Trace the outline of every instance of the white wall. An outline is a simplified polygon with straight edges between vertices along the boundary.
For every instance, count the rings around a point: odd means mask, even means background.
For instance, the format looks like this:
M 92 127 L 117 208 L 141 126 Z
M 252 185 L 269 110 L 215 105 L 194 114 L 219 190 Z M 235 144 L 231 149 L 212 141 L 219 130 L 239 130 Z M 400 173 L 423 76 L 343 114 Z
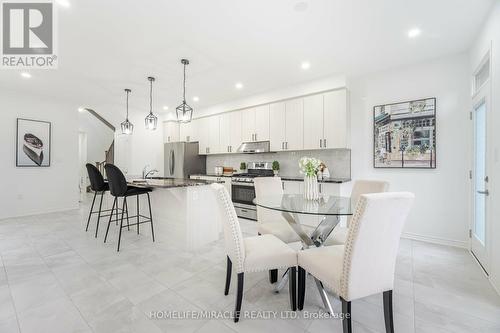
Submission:
M 500 15 L 500 3 L 497 2 L 490 14 L 489 18 L 486 22 L 470 52 L 470 63 L 469 72 L 471 79 L 474 72 L 487 52 L 491 47 L 491 111 L 488 120 L 491 129 L 494 129 L 489 132 L 488 143 L 491 147 L 492 154 L 489 167 L 489 174 L 490 180 L 489 189 L 490 193 L 488 207 L 490 210 L 489 214 L 490 218 L 489 242 L 490 264 L 490 279 L 498 292 L 500 292 L 500 155 L 500 133 L 498 129 L 500 126 Z
M 351 91 L 352 171 L 353 179 L 366 178 L 383 179 L 390 182 L 392 191 L 410 191 L 416 194 L 415 205 L 409 217 L 404 231 L 406 236 L 466 247 L 468 243 L 469 216 L 468 205 L 468 194 L 469 146 L 470 141 L 468 115 L 470 109 L 468 59 L 466 53 L 410 67 L 392 70 L 351 80 L 349 87 Z M 422 98 L 437 97 L 437 168 L 426 170 L 404 169 L 373 169 L 373 106 L 381 104 Z
M 164 176 L 164 168 L 163 125 L 160 119 L 158 121 L 158 127 L 155 131 L 146 130 L 144 120 L 145 115 L 134 115 L 129 117 L 134 126 L 134 130 L 132 135 L 121 135 L 121 128 L 117 128 L 115 136 L 115 163 L 127 176 L 141 176 L 144 165 L 149 165 L 148 169 L 156 169 L 160 172 L 154 176 Z
M 79 112 L 78 121 L 79 131 L 87 134 L 87 163 L 91 163 L 95 165 L 95 162 L 101 162 L 105 160 L 105 153 L 109 148 L 114 138 L 114 132 L 103 123 L 91 114 L 87 112 Z
M 73 209 L 78 207 L 78 119 L 77 112 L 74 107 L 54 102 L 54 99 L 40 100 L 10 92 L 2 91 L 0 101 L 0 121 L 2 128 L 0 135 L 0 171 L 2 178 L 2 191 L 0 191 L 0 219 L 11 217 L 44 213 L 53 211 Z M 16 168 L 16 121 L 18 117 L 48 121 L 52 123 L 51 167 L 43 168 Z

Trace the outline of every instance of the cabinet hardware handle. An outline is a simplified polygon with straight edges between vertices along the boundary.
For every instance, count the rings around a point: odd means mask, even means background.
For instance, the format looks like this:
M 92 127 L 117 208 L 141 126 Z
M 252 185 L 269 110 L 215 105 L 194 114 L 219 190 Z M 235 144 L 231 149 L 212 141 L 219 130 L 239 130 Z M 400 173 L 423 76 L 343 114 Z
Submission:
M 324 139 L 324 148 L 327 148 L 327 141 L 328 140 Z
M 489 195 L 489 191 L 487 190 L 483 191 L 477 191 L 478 194 L 483 194 L 487 196 Z
M 288 149 L 288 142 L 285 142 L 286 146 L 287 151 Z
M 320 148 L 322 148 L 322 139 L 320 139 Z
M 257 134 L 255 134 L 255 141 L 257 141 Z

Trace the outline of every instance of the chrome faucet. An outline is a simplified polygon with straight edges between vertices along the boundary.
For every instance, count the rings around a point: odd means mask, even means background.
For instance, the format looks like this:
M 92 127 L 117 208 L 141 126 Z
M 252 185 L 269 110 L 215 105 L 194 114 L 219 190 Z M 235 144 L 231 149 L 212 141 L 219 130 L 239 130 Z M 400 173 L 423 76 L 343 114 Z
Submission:
M 157 172 L 159 171 L 157 169 L 153 169 L 149 171 L 146 170 L 151 166 L 149 164 L 145 166 L 142 171 L 142 179 L 146 179 L 148 176 L 153 174 Z

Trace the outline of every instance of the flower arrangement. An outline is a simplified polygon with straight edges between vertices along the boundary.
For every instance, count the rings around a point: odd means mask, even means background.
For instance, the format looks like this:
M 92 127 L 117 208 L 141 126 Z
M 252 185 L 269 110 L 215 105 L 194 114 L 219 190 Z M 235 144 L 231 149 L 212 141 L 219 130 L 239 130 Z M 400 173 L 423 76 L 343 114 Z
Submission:
M 301 174 L 303 174 L 306 176 L 316 176 L 317 174 L 320 170 L 320 165 L 323 163 L 319 159 L 307 157 L 302 157 L 299 161 L 299 166 Z
M 299 161 L 300 174 L 304 174 L 304 197 L 308 200 L 319 200 L 319 192 L 318 179 L 317 175 L 320 169 L 322 163 L 319 159 L 306 157 L 302 157 Z

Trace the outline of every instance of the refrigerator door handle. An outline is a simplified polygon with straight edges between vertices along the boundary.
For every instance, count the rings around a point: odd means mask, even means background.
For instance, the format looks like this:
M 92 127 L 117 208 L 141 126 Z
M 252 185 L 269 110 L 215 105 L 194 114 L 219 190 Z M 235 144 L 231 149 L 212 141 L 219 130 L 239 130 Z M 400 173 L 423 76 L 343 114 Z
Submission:
M 175 164 L 175 157 L 174 150 L 170 150 L 170 163 L 169 167 L 170 171 L 170 175 L 173 176 L 174 172 Z

